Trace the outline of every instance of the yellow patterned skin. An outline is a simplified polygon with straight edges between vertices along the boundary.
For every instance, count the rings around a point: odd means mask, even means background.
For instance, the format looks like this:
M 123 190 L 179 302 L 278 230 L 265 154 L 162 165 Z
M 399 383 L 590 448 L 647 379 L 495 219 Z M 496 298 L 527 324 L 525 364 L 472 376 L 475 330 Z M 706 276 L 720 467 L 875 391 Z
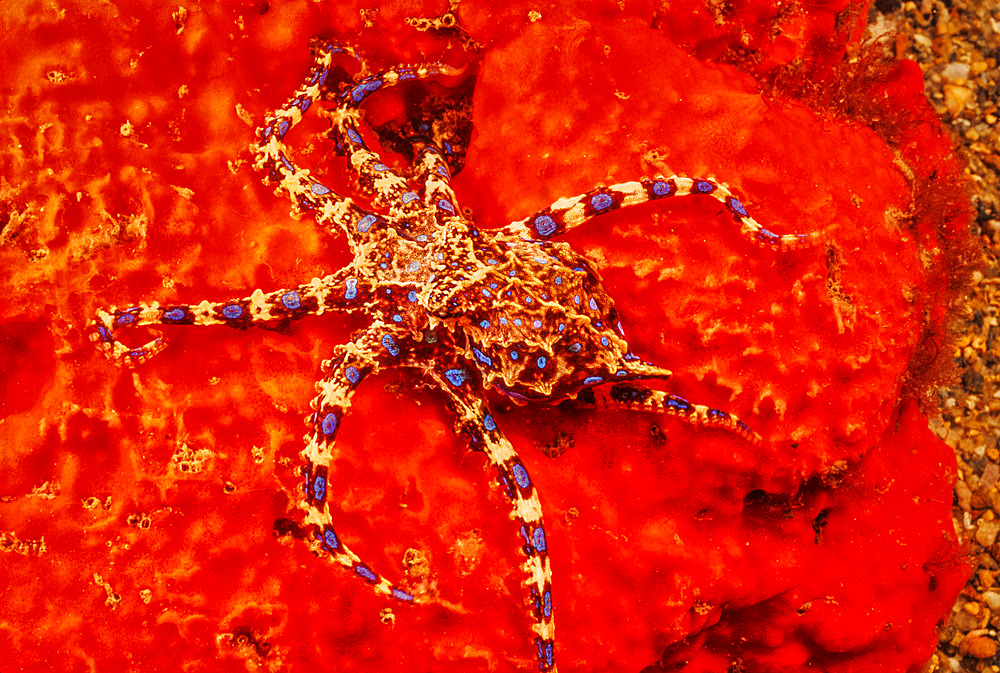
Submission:
M 669 414 L 691 424 L 719 427 L 754 443 L 761 439 L 732 414 L 642 386 L 640 380 L 669 378 L 670 372 L 631 354 L 614 304 L 593 264 L 566 244 L 550 240 L 600 215 L 651 201 L 687 195 L 703 195 L 723 203 L 744 236 L 779 251 L 812 240 L 812 235 L 776 235 L 758 224 L 723 184 L 707 179 L 660 177 L 598 188 L 579 196 L 558 201 L 540 212 L 497 231 L 480 231 L 462 214 L 451 186 L 448 143 L 426 137 L 412 138 L 412 168 L 404 174 L 384 164 L 361 138 L 359 105 L 377 90 L 412 80 L 460 75 L 461 71 L 442 64 L 396 67 L 370 75 L 364 60 L 349 46 L 316 40 L 312 46 L 314 61 L 305 84 L 280 108 L 268 115 L 253 147 L 255 166 L 278 193 L 288 196 L 299 211 L 311 211 L 319 225 L 345 235 L 355 257 L 348 266 L 333 274 L 298 286 L 225 302 L 189 304 L 143 304 L 97 311 L 92 338 L 112 359 L 128 364 L 140 363 L 166 347 L 162 336 L 139 348 L 129 348 L 115 338 L 119 329 L 140 325 L 225 325 L 238 328 L 271 325 L 329 311 L 361 311 L 372 321 L 323 364 L 303 455 L 302 519 L 313 533 L 308 543 L 314 552 L 349 570 L 379 593 L 408 604 L 434 600 L 378 573 L 352 552 L 335 531 L 336 508 L 330 497 L 331 466 L 337 455 L 335 437 L 349 411 L 353 393 L 366 376 L 388 367 L 409 367 L 446 393 L 458 427 L 489 460 L 516 525 L 533 634 L 533 654 L 540 671 L 556 671 L 551 567 L 540 499 L 526 468 L 491 416 L 485 391 L 493 387 L 520 403 L 578 398 L 600 405 Z M 330 121 L 329 136 L 345 156 L 378 213 L 334 192 L 293 163 L 285 138 L 310 107 L 333 103 L 319 113 Z M 358 59 L 362 67 L 357 79 L 335 91 L 327 83 L 334 58 Z

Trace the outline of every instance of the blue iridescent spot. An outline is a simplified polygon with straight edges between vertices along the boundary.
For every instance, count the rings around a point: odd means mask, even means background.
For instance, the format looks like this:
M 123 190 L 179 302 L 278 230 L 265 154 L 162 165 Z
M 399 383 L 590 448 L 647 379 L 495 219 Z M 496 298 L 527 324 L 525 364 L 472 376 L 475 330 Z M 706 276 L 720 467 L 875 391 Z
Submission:
M 355 102 L 360 102 L 365 98 L 367 94 L 376 90 L 382 86 L 382 81 L 377 79 L 360 84 L 354 87 L 351 92 L 351 96 Z
M 376 216 L 372 214 L 368 214 L 362 218 L 358 221 L 356 227 L 358 231 L 362 233 L 366 233 L 377 220 Z
M 497 429 L 497 427 L 494 421 L 490 415 L 486 415 L 483 422 L 483 425 L 487 431 L 493 431 Z
M 711 408 L 707 411 L 709 417 L 718 418 L 727 418 L 727 413 L 721 410 L 713 408 Z
M 557 225 L 551 217 L 547 215 L 542 215 L 534 219 L 534 226 L 539 236 L 546 238 L 552 235 L 557 230 Z
M 312 192 L 317 195 L 324 195 L 330 193 L 331 190 L 325 186 L 319 183 L 313 183 L 309 186 Z
M 443 210 L 452 214 L 455 214 L 455 210 L 453 205 L 449 201 L 445 199 L 440 199 L 437 204 L 438 207 Z
M 405 193 L 400 197 L 400 201 L 404 204 L 408 203 L 415 200 L 419 198 L 417 193 L 411 191 Z
M 388 166 L 384 164 L 379 162 L 372 165 L 372 169 L 376 171 L 381 172 L 388 170 Z
M 517 275 L 515 269 L 514 271 L 513 269 L 509 271 L 509 275 L 510 277 L 514 277 Z
M 520 463 L 516 463 L 510 468 L 515 481 L 523 490 L 530 486 L 530 481 L 526 469 Z
M 360 144 L 362 143 L 362 138 L 356 130 L 352 129 L 348 129 L 346 134 L 349 140 L 355 143 Z
M 547 361 L 545 357 L 543 356 L 539 356 L 536 361 L 537 366 L 541 369 L 543 369 L 546 367 Z
M 361 375 L 359 370 L 352 366 L 348 366 L 345 370 L 345 376 L 351 384 L 356 384 L 360 378 Z
M 536 256 L 532 258 L 532 260 L 538 263 L 543 265 L 548 263 L 548 259 L 538 256 Z
M 266 141 L 269 138 L 273 131 L 273 127 L 271 126 L 266 126 L 262 133 L 262 139 Z
M 418 301 L 418 297 L 416 291 L 412 290 L 407 293 L 407 298 L 409 302 L 414 303 Z
M 359 576 L 368 581 L 372 583 L 378 582 L 378 577 L 371 569 L 364 565 L 360 564 L 355 567 L 355 571 Z
M 534 328 L 538 329 L 541 328 L 542 324 L 541 320 L 537 319 L 535 319 L 532 324 Z
M 240 317 L 243 313 L 243 308 L 238 305 L 226 305 L 222 310 L 223 316 L 229 319 L 235 319 Z
M 357 286 L 358 280 L 354 278 L 350 278 L 345 280 L 345 292 L 344 297 L 349 300 L 354 299 L 357 295 Z
M 628 372 L 626 370 L 620 369 L 616 371 L 615 375 L 619 377 L 622 377 L 627 376 Z
M 325 415 L 321 423 L 321 429 L 324 435 L 328 436 L 334 433 L 338 425 L 338 417 L 332 412 Z
M 491 294 L 486 288 L 482 289 L 482 294 L 487 297 L 490 297 L 491 295 Z
M 279 155 L 279 159 L 288 171 L 294 172 L 294 167 L 285 156 L 283 153 Z
M 554 283 L 557 285 L 561 285 L 563 281 L 563 280 L 561 276 L 557 276 L 554 280 Z
M 551 616 L 552 608 L 552 602 L 551 595 L 550 591 L 546 590 L 543 595 L 543 601 L 542 610 L 543 616 L 547 617 Z
M 133 322 L 135 318 L 135 314 L 122 314 L 117 317 L 115 321 L 117 325 L 127 325 Z
M 427 235 L 421 234 L 416 237 L 417 242 L 426 242 L 428 239 Z
M 506 317 L 501 317 L 499 320 L 499 322 L 503 325 L 507 325 L 508 323 L 508 321 Z
M 400 351 L 397 345 L 391 335 L 386 335 L 382 337 L 381 343 L 392 356 L 398 356 Z
M 515 361 L 519 359 L 519 355 L 518 352 L 512 350 L 511 352 L 510 350 L 510 355 L 511 359 Z
M 392 588 L 391 592 L 394 597 L 400 600 L 408 602 L 412 602 L 414 600 L 414 596 L 408 593 L 397 588 Z
M 614 201 L 610 195 L 601 193 L 602 194 L 597 194 L 590 198 L 590 202 L 593 208 L 598 211 L 604 210 L 610 207 Z
M 184 309 L 180 308 L 174 308 L 165 312 L 164 317 L 169 320 L 177 321 L 183 319 L 185 315 Z
M 569 346 L 569 350 L 574 353 L 576 353 L 580 351 L 582 347 L 582 346 L 579 342 L 575 342 Z
M 321 501 L 325 498 L 326 488 L 326 479 L 321 476 L 316 476 L 313 483 L 313 495 L 315 499 Z
M 300 109 L 304 112 L 308 110 L 311 105 L 312 101 L 309 97 L 304 97 L 300 103 Z
M 574 302 L 577 306 L 578 305 L 581 303 L 581 299 L 579 295 L 574 295 Z
M 492 366 L 492 362 L 491 358 L 486 355 L 481 351 L 473 346 L 472 350 L 475 357 L 483 364 L 487 366 Z
M 490 323 L 486 320 L 485 319 L 479 322 L 480 327 L 484 329 L 488 329 L 490 327 Z
M 277 129 L 277 134 L 279 138 L 284 136 L 287 132 L 290 126 L 289 120 L 283 120 L 278 124 Z
M 590 309 L 595 311 L 598 310 L 598 306 L 596 302 L 593 298 L 590 298 L 588 305 Z
M 495 265 L 499 263 L 498 260 L 494 259 L 490 258 L 492 259 L 488 259 L 487 262 L 490 265 Z
M 609 346 L 609 341 L 606 337 L 602 336 L 600 342 L 605 347 Z
M 546 542 L 544 530 L 540 525 L 534 531 L 532 537 L 532 542 L 535 549 L 539 552 L 544 552 L 546 549 Z
M 715 187 L 712 183 L 705 180 L 698 179 L 694 181 L 694 187 L 697 192 L 704 194 L 714 191 Z
M 110 335 L 106 329 L 102 326 L 98 325 L 97 330 L 100 336 L 103 341 L 108 341 L 111 339 Z
M 300 298 L 297 292 L 291 291 L 282 295 L 281 300 L 282 304 L 288 309 L 293 310 L 300 308 L 301 304 Z
M 673 192 L 673 185 L 664 181 L 656 181 L 652 187 L 653 192 L 658 196 L 670 196 Z
M 329 73 L 329 69 L 325 68 L 320 75 L 318 82 L 322 87 L 323 83 L 324 85 Z
M 669 396 L 667 399 L 667 406 L 673 408 L 684 410 L 688 409 L 690 406 L 689 402 L 688 402 L 682 398 L 675 396 Z
M 560 323 L 558 326 L 558 331 L 561 332 L 565 330 L 565 325 L 564 323 Z
M 586 385 L 591 385 L 599 383 L 603 380 L 601 376 L 592 376 L 585 378 L 583 383 Z
M 397 323 L 399 323 L 403 320 L 401 315 L 397 314 L 393 315 L 392 320 Z
M 514 324 L 517 326 L 521 326 L 522 324 L 522 320 L 519 318 L 515 318 L 514 320 Z
M 332 550 L 336 550 L 339 546 L 339 541 L 336 536 L 336 535 L 332 529 L 326 528 L 323 533 L 323 541 L 326 545 L 326 546 Z
M 449 369 L 444 373 L 449 382 L 453 385 L 457 387 L 461 386 L 463 382 L 467 380 L 467 375 L 464 369 Z
M 729 198 L 727 204 L 732 211 L 738 215 L 743 217 L 747 217 L 749 215 L 740 201 L 734 198 Z
M 758 239 L 763 240 L 772 243 L 776 241 L 780 237 L 776 234 L 768 230 L 761 228 L 757 235 Z
M 421 265 L 419 261 L 411 261 L 408 266 L 408 271 L 411 272 L 415 272 L 419 270 Z
M 449 178 L 449 174 L 447 169 L 444 165 L 440 165 L 436 167 L 436 172 L 440 175 L 445 178 Z

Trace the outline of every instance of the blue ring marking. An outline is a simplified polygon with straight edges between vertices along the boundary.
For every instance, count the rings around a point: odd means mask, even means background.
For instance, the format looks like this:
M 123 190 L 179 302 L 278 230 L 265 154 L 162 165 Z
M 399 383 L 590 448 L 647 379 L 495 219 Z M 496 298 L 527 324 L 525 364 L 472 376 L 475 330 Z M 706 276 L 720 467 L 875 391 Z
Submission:
M 446 370 L 445 375 L 449 382 L 456 387 L 460 387 L 467 379 L 467 375 L 464 369 L 457 368 L 455 369 L 450 369 Z
M 708 181 L 700 179 L 696 179 L 694 182 L 694 187 L 696 191 L 700 193 L 705 194 L 709 193 L 715 190 L 715 185 Z
M 324 435 L 328 436 L 334 433 L 338 425 L 338 417 L 332 412 L 325 415 L 321 423 L 321 429 Z
M 414 272 L 419 271 L 421 265 L 419 261 L 411 261 L 408 266 L 408 272 Z
M 403 319 L 401 315 L 397 314 L 393 315 L 392 320 L 397 323 L 401 323 Z
M 560 276 L 559 276 L 554 279 L 554 283 L 557 285 L 561 285 L 563 281 L 562 277 Z
M 653 193 L 658 196 L 671 196 L 674 192 L 674 186 L 668 182 L 662 181 L 655 181 L 652 187 Z
M 534 328 L 539 329 L 542 327 L 542 323 L 540 319 L 535 319 L 532 324 Z
M 606 337 L 602 336 L 600 342 L 603 346 L 608 347 L 610 342 L 609 341 Z
M 131 323 L 136 319 L 134 314 L 127 313 L 119 315 L 115 320 L 115 323 L 119 325 L 127 325 Z
M 574 295 L 574 302 L 577 306 L 578 305 L 581 303 L 581 299 L 579 295 Z
M 741 421 L 737 421 L 737 424 L 736 422 L 738 428 L 749 433 L 751 432 L 749 427 L 744 423 Z
M 475 357 L 482 363 L 487 366 L 492 366 L 492 362 L 491 358 L 486 355 L 481 351 L 477 348 L 473 347 L 472 350 Z
M 547 215 L 542 215 L 534 219 L 535 229 L 538 235 L 544 238 L 551 236 L 557 229 L 557 225 L 553 219 Z
M 302 111 L 303 112 L 307 111 L 311 105 L 312 101 L 310 97 L 304 97 L 301 101 L 299 106 Z
M 599 376 L 591 376 L 584 379 L 584 385 L 590 385 L 599 383 L 604 379 Z
M 598 306 L 596 302 L 593 298 L 590 298 L 588 305 L 591 309 L 595 311 L 598 310 Z
M 593 208 L 598 211 L 604 210 L 610 207 L 614 202 L 613 197 L 608 194 L 603 193 L 599 193 L 590 198 L 590 203 Z
M 363 142 L 361 137 L 359 133 L 353 128 L 349 128 L 346 133 L 349 140 L 357 144 L 362 144 Z
M 281 296 L 281 303 L 287 308 L 291 310 L 297 309 L 301 307 L 301 299 L 296 291 L 290 291 Z
M 418 199 L 419 197 L 417 193 L 411 191 L 405 193 L 400 197 L 400 201 L 405 204 Z
M 543 602 L 542 613 L 545 618 L 551 616 L 552 608 L 552 602 L 551 595 L 550 591 L 546 590 L 543 595 Z
M 331 190 L 327 187 L 317 182 L 317 183 L 310 183 L 310 189 L 314 194 L 319 195 L 324 195 L 330 193 Z
M 497 260 L 492 258 L 487 260 L 487 264 L 492 265 L 496 265 L 500 262 Z
M 366 215 L 357 222 L 356 227 L 359 232 L 364 233 L 368 232 L 372 225 L 376 222 L 378 218 L 372 214 Z
M 398 73 L 398 80 L 402 81 L 407 80 L 414 79 L 417 77 L 414 73 L 406 71 L 402 71 Z
M 414 601 L 414 596 L 408 593 L 397 588 L 392 588 L 391 592 L 394 597 L 402 601 L 410 602 Z
M 357 575 L 371 583 L 378 583 L 378 576 L 369 568 L 362 564 L 358 564 L 354 569 Z
M 511 350 L 513 351 L 510 351 L 510 355 L 511 359 L 515 361 L 519 359 L 519 354 L 515 351 Z
M 128 352 L 128 356 L 134 358 L 138 358 L 143 356 L 147 353 L 144 349 L 139 349 Z
M 526 545 L 530 544 L 530 538 L 528 534 L 527 529 L 523 524 L 520 528 L 520 532 L 522 536 L 525 541 Z M 509 485 L 505 477 L 504 479 L 505 485 Z M 513 493 L 512 496 L 513 498 Z
M 398 356 L 400 351 L 397 345 L 392 336 L 387 334 L 382 338 L 381 342 L 383 346 L 393 357 Z
M 680 410 L 686 410 L 690 408 L 690 404 L 685 400 L 676 396 L 671 396 L 667 398 L 667 406 L 673 408 Z
M 348 366 L 345 370 L 345 375 L 348 380 L 351 384 L 356 384 L 361 376 L 360 371 L 356 368 L 352 366 Z
M 488 329 L 490 327 L 490 323 L 486 320 L 485 319 L 479 322 L 480 327 L 484 329 Z
M 761 240 L 765 240 L 772 243 L 781 237 L 776 234 L 768 230 L 761 228 L 757 234 L 757 237 Z
M 322 476 L 316 476 L 313 483 L 313 498 L 320 501 L 324 500 L 326 492 L 326 479 Z
M 223 307 L 222 312 L 223 316 L 229 319 L 236 319 L 243 315 L 243 308 L 238 305 L 233 304 Z
M 490 297 L 491 295 L 490 291 L 484 288 L 483 290 L 482 288 L 482 294 L 487 297 Z
M 416 241 L 421 242 L 426 242 L 428 239 L 427 235 L 421 234 L 416 237 Z
M 531 296 L 525 298 L 525 302 L 528 304 L 531 304 L 533 300 Z
M 345 293 L 344 295 L 345 299 L 352 300 L 357 296 L 357 286 L 358 280 L 354 278 L 349 278 L 345 280 Z
M 506 317 L 501 317 L 500 316 L 499 321 L 502 325 L 507 325 L 508 323 L 508 321 Z
M 582 346 L 579 342 L 575 342 L 569 346 L 569 350 L 574 353 L 576 353 L 580 351 L 582 347 Z
M 110 341 L 111 339 L 110 335 L 106 329 L 98 324 L 96 328 L 103 342 L 104 341 Z
M 536 361 L 537 366 L 538 366 L 540 370 L 545 368 L 547 364 L 547 359 L 543 356 L 539 356 Z
M 273 126 L 269 125 L 263 130 L 262 135 L 262 140 L 267 141 L 273 131 Z
M 732 211 L 738 215 L 742 217 L 748 217 L 748 214 L 743 205 L 740 201 L 735 198 L 731 197 L 727 200 L 727 204 Z
M 493 419 L 490 415 L 486 415 L 483 421 L 484 428 L 488 431 L 493 431 L 497 429 L 497 427 Z
M 566 327 L 564 323 L 560 323 L 558 326 L 558 330 L 559 332 L 563 332 L 564 331 Z
M 516 463 L 510 468 L 515 481 L 522 489 L 527 489 L 530 485 L 530 481 L 526 469 L 520 463 Z
M 329 68 L 325 68 L 320 75 L 318 83 L 322 87 L 325 83 L 329 73 Z
M 548 263 L 548 259 L 538 256 L 536 256 L 531 259 L 539 264 L 544 265 Z
M 376 171 L 381 172 L 388 170 L 388 166 L 380 162 L 373 164 L 372 169 Z
M 454 215 L 455 213 L 455 209 L 453 205 L 446 199 L 441 199 L 437 202 L 437 206 L 441 209 Z
M 729 415 L 727 413 L 719 409 L 714 408 L 710 408 L 707 413 L 708 417 L 725 418 Z
M 445 178 L 450 178 L 448 171 L 446 167 L 442 165 L 437 165 L 436 172 L 440 175 Z
M 379 267 L 382 269 L 387 269 L 388 267 L 387 263 L 383 262 L 379 264 Z
M 545 646 L 545 663 L 548 668 L 552 668 L 554 664 L 554 644 L 550 641 L 548 641 Z
M 514 277 L 517 275 L 515 269 L 514 271 L 513 269 L 509 271 L 509 275 L 510 277 Z
M 323 543 L 331 550 L 335 550 L 339 548 L 340 544 L 335 532 L 331 528 L 326 528 L 323 533 L 322 538 Z
M 283 153 L 279 154 L 279 158 L 282 163 L 289 172 L 294 172 L 294 167 Z
M 522 320 L 519 318 L 515 318 L 514 320 L 514 324 L 517 326 L 521 326 L 522 324 Z
M 283 137 L 287 132 L 289 130 L 290 124 L 288 120 L 282 120 L 277 127 L 277 134 L 279 138 Z
M 534 547 L 538 552 L 542 552 L 546 551 L 546 540 L 544 530 L 540 524 L 534 531 L 532 535 L 532 542 Z
M 412 290 L 408 292 L 407 296 L 407 300 L 412 303 L 414 303 L 418 301 L 418 297 L 416 291 Z

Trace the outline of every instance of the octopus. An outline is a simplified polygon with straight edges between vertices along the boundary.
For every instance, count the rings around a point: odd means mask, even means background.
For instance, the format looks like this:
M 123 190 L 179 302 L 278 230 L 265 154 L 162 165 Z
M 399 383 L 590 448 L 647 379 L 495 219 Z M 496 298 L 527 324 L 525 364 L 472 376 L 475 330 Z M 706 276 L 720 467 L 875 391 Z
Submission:
M 227 301 L 184 304 L 151 302 L 97 311 L 92 339 L 115 362 L 135 366 L 160 352 L 167 345 L 162 335 L 135 349 L 117 339 L 121 329 L 146 325 L 225 325 L 238 329 L 279 324 L 333 311 L 364 312 L 371 321 L 323 362 L 302 451 L 301 522 L 311 552 L 346 570 L 392 601 L 411 604 L 432 602 L 434 597 L 380 574 L 355 554 L 337 533 L 332 467 L 337 454 L 336 437 L 350 410 L 353 394 L 366 378 L 388 368 L 405 368 L 445 395 L 457 431 L 466 435 L 472 449 L 484 453 L 509 509 L 521 554 L 525 600 L 531 623 L 530 650 L 540 671 L 556 671 L 553 575 L 538 486 L 491 413 L 487 391 L 495 390 L 519 404 L 552 403 L 575 399 L 585 404 L 668 415 L 693 425 L 726 431 L 755 444 L 763 439 L 732 414 L 647 386 L 644 382 L 669 379 L 672 371 L 645 361 L 630 351 L 616 307 L 593 263 L 556 238 L 608 212 L 688 195 L 720 201 L 744 236 L 766 248 L 783 250 L 811 239 L 810 235 L 778 235 L 758 224 L 728 188 L 712 178 L 656 177 L 596 188 L 584 194 L 559 200 L 526 218 L 496 230 L 480 230 L 461 208 L 451 183 L 457 153 L 440 125 L 420 125 L 400 139 L 412 160 L 404 171 L 387 165 L 362 137 L 362 104 L 379 90 L 417 80 L 461 75 L 463 70 L 439 63 L 393 67 L 373 73 L 364 57 L 351 46 L 316 38 L 311 45 L 313 61 L 304 83 L 282 107 L 266 115 L 253 146 L 254 164 L 277 194 L 289 197 L 298 213 L 310 212 L 320 226 L 345 236 L 354 259 L 336 273 L 293 287 Z M 370 208 L 334 191 L 295 163 L 285 138 L 312 107 L 330 123 L 326 135 L 346 159 Z M 361 72 L 335 86 L 331 74 L 336 59 L 354 59 Z

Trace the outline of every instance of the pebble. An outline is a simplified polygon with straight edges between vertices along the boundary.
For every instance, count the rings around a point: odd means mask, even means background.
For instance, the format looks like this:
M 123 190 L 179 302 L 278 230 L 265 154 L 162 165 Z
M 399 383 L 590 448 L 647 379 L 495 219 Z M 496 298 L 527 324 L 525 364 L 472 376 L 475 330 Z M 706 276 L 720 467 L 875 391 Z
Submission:
M 991 658 L 997 653 L 997 642 L 986 636 L 976 636 L 971 638 L 967 638 L 963 642 L 961 648 L 965 650 L 969 655 L 979 659 L 986 659 Z
M 951 116 L 955 117 L 959 116 L 972 96 L 972 90 L 968 87 L 952 84 L 944 84 L 943 90 L 946 108 Z
M 1000 610 L 1000 592 L 992 591 L 984 592 L 981 597 L 988 607 L 995 612 Z
M 981 520 L 976 532 L 975 539 L 982 547 L 987 548 L 993 545 L 996 541 L 998 534 L 1000 534 L 1000 520 Z

